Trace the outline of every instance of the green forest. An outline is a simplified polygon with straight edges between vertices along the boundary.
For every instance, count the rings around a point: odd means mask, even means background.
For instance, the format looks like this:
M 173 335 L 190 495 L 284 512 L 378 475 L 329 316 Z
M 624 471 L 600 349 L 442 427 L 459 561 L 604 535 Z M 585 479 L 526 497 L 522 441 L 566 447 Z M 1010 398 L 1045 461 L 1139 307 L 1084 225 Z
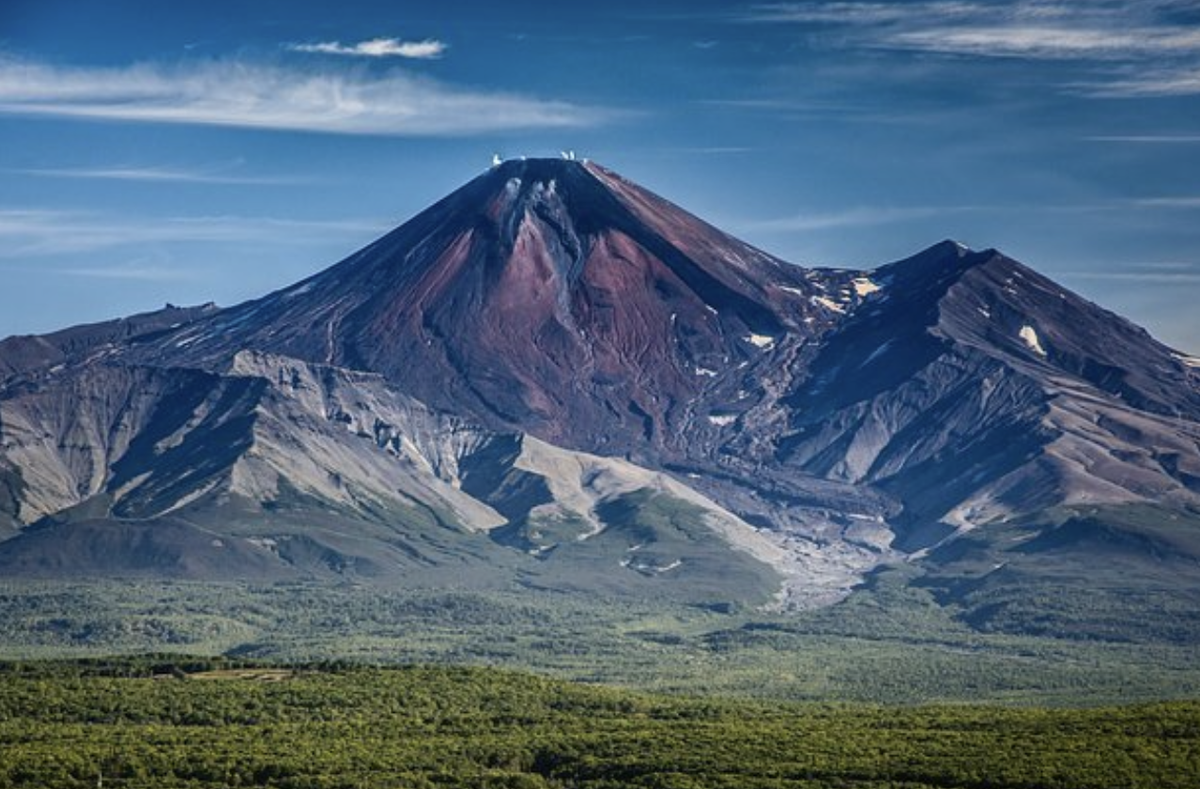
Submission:
M 899 570 L 876 576 L 871 587 L 830 608 L 777 616 L 760 611 L 676 605 L 659 600 L 616 600 L 532 590 L 507 593 L 464 590 L 404 590 L 349 586 L 208 584 L 153 582 L 0 582 L 0 659 L 29 661 L 167 652 L 291 664 L 337 659 L 372 665 L 425 664 L 494 666 L 568 680 L 621 686 L 659 693 L 753 697 L 769 700 L 910 704 L 986 702 L 1040 706 L 1074 706 L 1200 699 L 1200 651 L 1194 638 L 1173 641 L 1162 635 L 1139 641 L 1132 632 L 1107 639 L 980 632 L 935 602 L 929 591 L 909 586 Z M 1128 614 L 1144 630 L 1167 622 Z
M 1182 702 L 1081 709 L 1012 708 L 978 705 L 898 706 L 795 703 L 651 695 L 487 668 L 419 667 L 374 668 L 331 663 L 279 668 L 224 659 L 161 658 L 15 663 L 0 665 L 0 787 L 347 787 L 864 787 L 951 787 L 1101 789 L 1195 787 L 1200 770 L 1200 703 Z

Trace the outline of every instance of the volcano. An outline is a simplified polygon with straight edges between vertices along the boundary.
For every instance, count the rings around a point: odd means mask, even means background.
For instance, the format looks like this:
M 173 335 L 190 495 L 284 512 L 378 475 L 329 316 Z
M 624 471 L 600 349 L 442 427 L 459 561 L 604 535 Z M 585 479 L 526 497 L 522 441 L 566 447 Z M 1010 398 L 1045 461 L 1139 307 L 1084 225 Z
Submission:
M 838 276 L 801 271 L 722 233 L 666 201 L 596 165 L 564 160 L 513 160 L 500 165 L 344 262 L 299 284 L 196 325 L 180 339 L 159 343 L 149 357 L 156 363 L 177 357 L 209 367 L 247 346 L 329 365 L 374 371 L 431 406 L 466 415 L 495 428 L 528 430 L 554 443 L 613 454 L 641 453 L 673 445 L 688 425 L 689 405 L 725 370 L 761 359 L 763 349 L 785 336 L 814 337 L 833 322 L 815 300 Z
M 0 568 L 8 574 L 367 580 L 384 584 L 530 586 L 805 608 L 833 603 L 885 564 L 915 566 L 946 601 L 960 603 L 987 586 L 1015 594 L 1032 572 L 1071 586 L 1102 544 L 1134 569 L 1167 556 L 1192 589 L 1200 568 L 1200 363 L 995 250 L 974 251 L 949 241 L 873 270 L 801 268 L 745 244 L 605 168 L 589 162 L 532 159 L 505 161 L 338 265 L 282 290 L 228 309 L 171 310 L 0 345 Z

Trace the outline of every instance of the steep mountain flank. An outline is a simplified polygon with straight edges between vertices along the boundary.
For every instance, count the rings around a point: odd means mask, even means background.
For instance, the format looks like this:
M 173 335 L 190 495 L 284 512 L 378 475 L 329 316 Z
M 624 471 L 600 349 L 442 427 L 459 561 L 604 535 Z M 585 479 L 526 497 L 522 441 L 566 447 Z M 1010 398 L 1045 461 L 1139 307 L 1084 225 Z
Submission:
M 796 267 L 752 248 L 601 166 L 576 161 L 516 160 L 500 164 L 348 259 L 293 286 L 232 308 L 177 309 L 0 344 L 0 537 L 0 565 L 13 573 L 156 573 L 194 577 L 350 577 L 423 585 L 529 585 L 620 594 L 651 591 L 697 602 L 727 599 L 810 607 L 836 601 L 882 563 L 917 562 L 952 600 L 965 566 L 953 547 L 1013 538 L 1012 523 L 1029 525 L 1021 536 L 1070 564 L 1076 533 L 1095 522 L 1142 524 L 1148 511 L 1190 527 L 1200 509 L 1200 369 L 1141 330 L 994 250 L 972 251 L 949 241 L 870 272 Z

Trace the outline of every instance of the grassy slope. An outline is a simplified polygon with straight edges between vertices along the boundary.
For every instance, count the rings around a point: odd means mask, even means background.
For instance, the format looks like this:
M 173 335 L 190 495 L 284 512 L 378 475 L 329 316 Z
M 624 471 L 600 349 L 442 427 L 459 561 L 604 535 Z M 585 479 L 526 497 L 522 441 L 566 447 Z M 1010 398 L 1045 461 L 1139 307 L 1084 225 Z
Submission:
M 939 602 L 951 606 L 966 623 L 981 631 L 1132 643 L 1200 644 L 1200 514 L 1141 505 L 1061 508 L 1032 518 L 986 525 L 932 552 L 924 565 L 929 572 L 914 583 L 931 591 Z
M 771 579 L 745 556 L 736 567 L 686 506 L 662 498 L 625 496 L 602 513 L 609 531 L 584 543 L 575 540 L 568 523 L 563 534 L 542 534 L 560 543 L 543 562 L 486 541 L 478 561 L 414 567 L 403 588 L 380 583 L 175 583 L 160 581 L 51 582 L 0 580 L 0 657 L 57 657 L 168 650 L 295 661 L 335 657 L 380 664 L 414 662 L 508 666 L 560 677 L 665 691 L 792 699 L 897 702 L 995 701 L 1019 704 L 1091 704 L 1200 697 L 1200 587 L 1196 584 L 1200 521 L 1148 508 L 1091 509 L 1050 513 L 1043 521 L 991 524 L 948 544 L 920 565 L 880 571 L 840 605 L 802 615 L 773 616 L 729 600 L 763 598 Z M 522 561 L 521 583 L 479 574 L 477 564 L 493 568 L 489 552 L 509 553 Z M 430 520 L 428 547 L 446 532 Z M 546 527 L 530 524 L 528 539 Z
M 1195 646 L 1172 644 L 1130 644 L 979 633 L 947 615 L 927 590 L 911 587 L 904 572 L 877 576 L 874 591 L 856 595 L 842 605 L 803 617 L 770 617 L 754 611 L 723 612 L 651 601 L 643 603 L 527 590 L 517 593 L 382 591 L 375 587 L 270 586 L 179 584 L 0 584 L 0 656 L 18 658 L 78 656 L 170 650 L 191 653 L 239 655 L 277 660 L 347 659 L 380 664 L 415 662 L 507 666 L 559 677 L 663 691 L 792 699 L 921 702 L 988 700 L 1020 704 L 1086 704 L 1200 697 L 1200 656 Z
M 1190 703 L 1084 710 L 789 705 L 645 696 L 490 670 L 419 668 L 266 674 L 245 679 L 228 670 L 200 679 L 95 676 L 64 666 L 41 665 L 0 674 L 0 786 L 46 788 L 87 786 L 147 787 L 252 785 L 294 787 L 739 787 L 1027 787 L 1091 789 L 1191 787 L 1200 771 L 1200 704 Z M 135 667 L 116 665 L 114 674 L 137 673 Z

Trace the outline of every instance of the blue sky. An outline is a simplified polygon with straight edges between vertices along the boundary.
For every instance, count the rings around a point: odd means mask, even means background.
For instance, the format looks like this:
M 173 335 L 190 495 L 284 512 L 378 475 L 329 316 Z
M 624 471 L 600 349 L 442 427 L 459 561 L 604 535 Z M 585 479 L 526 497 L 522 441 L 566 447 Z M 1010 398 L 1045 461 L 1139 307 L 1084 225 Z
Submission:
M 997 247 L 1188 352 L 1200 352 L 1200 11 L 1195 0 L 1086 0 L 855 2 L 665 2 L 614 0 L 602 4 L 389 2 L 46 0 L 0 0 L 0 335 L 35 332 L 177 303 L 236 303 L 328 266 L 486 169 L 492 155 L 551 155 L 568 148 L 611 167 L 748 241 L 799 264 L 870 267 L 902 257 L 949 236 L 977 248 Z

